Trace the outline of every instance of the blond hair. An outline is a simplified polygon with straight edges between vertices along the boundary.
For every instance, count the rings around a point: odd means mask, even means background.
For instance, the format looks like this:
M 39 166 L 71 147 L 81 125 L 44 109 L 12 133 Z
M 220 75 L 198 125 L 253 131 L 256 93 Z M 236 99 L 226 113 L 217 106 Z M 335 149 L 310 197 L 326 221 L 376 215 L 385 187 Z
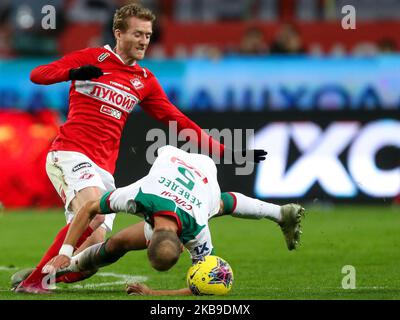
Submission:
M 118 29 L 125 32 L 128 28 L 127 18 L 134 17 L 138 18 L 142 20 L 149 21 L 153 22 L 156 18 L 152 11 L 144 7 L 137 3 L 132 3 L 124 6 L 116 10 L 113 21 L 113 31 Z

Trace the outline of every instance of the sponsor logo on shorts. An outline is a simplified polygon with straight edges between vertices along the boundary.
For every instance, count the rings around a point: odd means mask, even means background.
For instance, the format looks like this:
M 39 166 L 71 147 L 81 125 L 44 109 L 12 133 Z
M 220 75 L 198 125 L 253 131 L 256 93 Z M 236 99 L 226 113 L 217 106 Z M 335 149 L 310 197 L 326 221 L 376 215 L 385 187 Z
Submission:
M 72 172 L 75 172 L 84 168 L 92 167 L 92 164 L 91 164 L 87 162 L 82 162 L 84 163 L 81 163 L 77 165 L 72 168 Z
M 117 119 L 121 119 L 122 113 L 121 111 L 115 109 L 105 105 L 102 105 L 100 109 L 100 112 L 107 115 L 111 116 Z

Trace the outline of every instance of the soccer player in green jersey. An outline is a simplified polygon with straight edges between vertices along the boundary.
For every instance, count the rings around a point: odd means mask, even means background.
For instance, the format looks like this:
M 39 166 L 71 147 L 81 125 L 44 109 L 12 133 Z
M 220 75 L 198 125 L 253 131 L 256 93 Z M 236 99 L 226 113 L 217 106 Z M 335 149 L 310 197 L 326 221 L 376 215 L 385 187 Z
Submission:
M 177 262 L 184 246 L 189 252 L 194 263 L 203 257 L 214 253 L 208 222 L 212 217 L 227 215 L 244 218 L 255 219 L 267 218 L 279 224 L 282 230 L 289 250 L 295 249 L 300 242 L 300 222 L 305 210 L 300 205 L 292 204 L 280 206 L 251 198 L 236 192 L 221 193 L 217 178 L 217 169 L 211 158 L 198 154 L 191 154 L 171 146 L 166 146 L 158 149 L 158 156 L 148 175 L 131 185 L 108 192 L 97 200 L 86 203 L 79 211 L 72 223 L 58 256 L 54 258 L 43 268 L 43 272 L 79 272 L 93 270 L 116 261 L 129 251 L 147 249 L 149 261 L 154 269 L 161 271 L 168 270 Z M 104 242 L 92 246 L 75 256 L 73 254 L 77 240 L 98 211 L 104 214 L 115 212 L 123 212 L 143 217 L 144 221 L 137 223 L 122 230 Z M 153 291 L 144 285 L 135 287 L 131 285 L 131 293 L 148 294 L 190 294 L 190 289 L 166 291 Z

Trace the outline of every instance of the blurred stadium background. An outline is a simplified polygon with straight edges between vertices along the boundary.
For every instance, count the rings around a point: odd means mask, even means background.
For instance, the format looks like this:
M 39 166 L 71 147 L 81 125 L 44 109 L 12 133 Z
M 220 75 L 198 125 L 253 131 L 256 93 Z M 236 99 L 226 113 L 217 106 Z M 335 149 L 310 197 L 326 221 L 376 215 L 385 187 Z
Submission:
M 388 205 L 399 200 L 400 186 L 400 124 L 398 120 L 400 108 L 400 0 L 359 0 L 355 1 L 325 0 L 142 0 L 143 4 L 158 13 L 154 37 L 143 65 L 148 66 L 158 77 L 171 100 L 181 109 L 204 128 L 255 128 L 255 144 L 269 151 L 268 161 L 258 166 L 252 176 L 235 176 L 229 166 L 222 167 L 219 178 L 225 190 L 235 190 L 239 184 L 242 191 L 260 198 L 280 201 L 284 199 L 318 202 L 376 202 Z M 96 0 L 2 0 L 0 6 L 0 200 L 5 208 L 52 207 L 61 205 L 44 172 L 44 161 L 48 146 L 67 114 L 69 82 L 48 86 L 36 86 L 29 81 L 30 69 L 69 52 L 89 46 L 113 45 L 112 12 L 128 1 Z M 160 125 L 136 109 L 137 113 L 131 116 L 123 139 L 116 177 L 117 186 L 121 186 L 144 175 L 150 167 L 145 160 L 146 148 L 153 142 L 146 142 L 146 131 Z M 341 28 L 342 7 L 349 4 L 356 8 L 356 30 L 345 30 Z M 41 23 L 43 18 L 42 7 L 48 4 L 54 5 L 57 13 L 56 29 L 43 30 Z
M 399 298 L 398 261 L 399 257 L 400 151 L 400 0 L 234 0 L 142 0 L 143 4 L 153 9 L 158 15 L 153 39 L 144 64 L 155 73 L 172 102 L 203 128 L 255 129 L 254 144 L 267 150 L 269 154 L 265 162 L 257 166 L 252 175 L 236 176 L 232 165 L 219 166 L 219 181 L 223 190 L 235 190 L 279 204 L 293 201 L 303 203 L 311 214 L 305 222 L 304 244 L 300 255 L 286 253 L 283 241 L 270 223 L 247 222 L 227 218 L 212 222 L 217 251 L 235 267 L 237 286 L 232 297 L 261 299 L 324 298 Z M 47 177 L 44 168 L 45 158 L 50 144 L 67 115 L 69 82 L 46 86 L 33 85 L 28 75 L 34 67 L 77 49 L 114 43 L 111 28 L 113 11 L 128 1 L 95 0 L 1 0 L 0 8 L 0 200 L 5 214 L 0 213 L 0 271 L 0 291 L 8 291 L 9 277 L 17 268 L 33 266 L 63 223 L 62 204 Z M 146 133 L 153 128 L 167 129 L 137 109 L 128 121 L 123 137 L 115 176 L 117 186 L 123 186 L 144 176 L 150 167 L 146 160 L 146 150 L 154 142 L 146 140 Z M 108 270 L 149 276 L 150 286 L 171 287 L 183 284 L 188 261 L 180 262 L 169 278 L 152 271 L 141 252 L 128 257 Z M 347 264 L 356 265 L 362 289 L 354 295 L 341 289 L 341 267 Z M 42 8 L 49 3 L 57 11 L 56 30 L 45 30 L 41 28 Z M 356 8 L 356 30 L 343 30 L 341 24 L 343 6 L 349 4 Z M 96 298 L 88 290 L 80 295 L 68 290 L 60 299 Z M 120 299 L 126 297 L 118 285 L 115 291 L 99 298 Z M 131 217 L 116 218 L 116 230 L 132 222 Z M 246 241 L 237 241 L 236 234 L 251 234 Z M 253 276 L 249 277 L 245 270 L 253 269 Z M 6 298 L 15 299 L 15 295 L 9 292 Z

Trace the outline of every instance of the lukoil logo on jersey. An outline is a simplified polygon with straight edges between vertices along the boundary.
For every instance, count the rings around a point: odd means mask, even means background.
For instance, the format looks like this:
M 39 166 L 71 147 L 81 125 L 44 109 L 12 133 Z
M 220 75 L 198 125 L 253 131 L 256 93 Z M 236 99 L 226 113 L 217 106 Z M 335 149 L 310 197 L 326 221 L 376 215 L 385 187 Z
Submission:
M 96 99 L 109 104 L 115 107 L 123 110 L 129 113 L 132 112 L 133 108 L 139 103 L 139 99 L 133 95 L 124 91 L 111 86 L 107 85 L 103 83 L 88 81 L 76 81 L 75 84 L 76 91 L 87 96 L 89 96 Z

